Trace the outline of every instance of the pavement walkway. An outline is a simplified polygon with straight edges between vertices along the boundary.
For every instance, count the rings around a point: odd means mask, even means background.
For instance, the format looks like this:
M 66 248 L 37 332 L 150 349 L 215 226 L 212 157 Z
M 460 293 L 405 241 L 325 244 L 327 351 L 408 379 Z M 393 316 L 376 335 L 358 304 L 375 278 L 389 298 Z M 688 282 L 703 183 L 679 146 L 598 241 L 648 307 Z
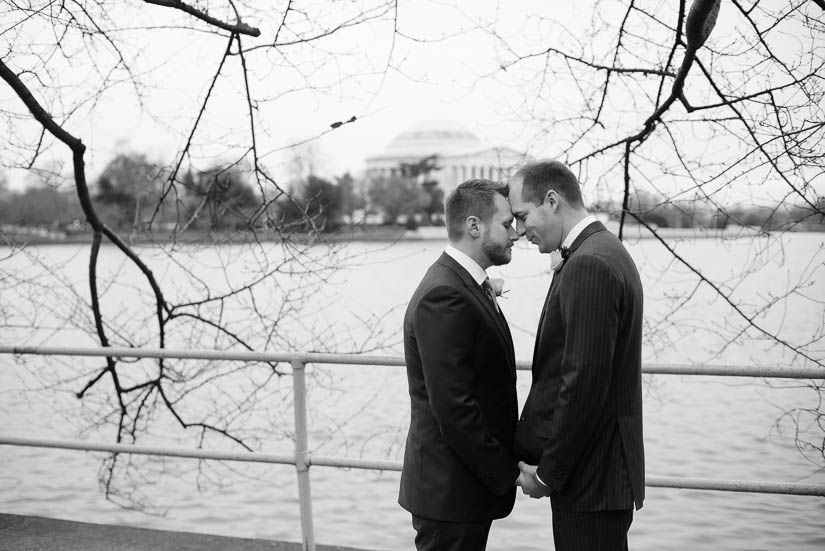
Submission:
M 95 524 L 30 516 L 23 516 L 0 513 L 0 551 L 220 551 L 300 551 L 301 547 L 299 543 L 254 539 L 227 537 L 196 533 L 155 530 L 151 529 Z M 316 545 L 317 551 L 360 551 L 356 549 L 334 546 Z

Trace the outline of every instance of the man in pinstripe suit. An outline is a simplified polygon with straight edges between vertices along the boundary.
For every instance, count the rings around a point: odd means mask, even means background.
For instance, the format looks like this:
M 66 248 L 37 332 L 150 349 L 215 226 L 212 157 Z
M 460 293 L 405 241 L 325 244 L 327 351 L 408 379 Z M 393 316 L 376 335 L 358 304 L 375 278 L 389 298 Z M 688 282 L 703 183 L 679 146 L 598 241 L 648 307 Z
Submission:
M 556 161 L 540 161 L 522 167 L 510 181 L 509 199 L 519 232 L 544 253 L 560 252 L 538 327 L 532 365 L 532 384 L 516 431 L 515 450 L 524 476 L 520 479 L 523 492 L 535 497 L 550 496 L 555 547 L 559 550 L 625 550 L 634 507 L 640 509 L 644 498 L 644 456 L 642 430 L 641 353 L 643 293 L 637 268 L 622 243 L 585 209 L 577 179 L 567 167 Z

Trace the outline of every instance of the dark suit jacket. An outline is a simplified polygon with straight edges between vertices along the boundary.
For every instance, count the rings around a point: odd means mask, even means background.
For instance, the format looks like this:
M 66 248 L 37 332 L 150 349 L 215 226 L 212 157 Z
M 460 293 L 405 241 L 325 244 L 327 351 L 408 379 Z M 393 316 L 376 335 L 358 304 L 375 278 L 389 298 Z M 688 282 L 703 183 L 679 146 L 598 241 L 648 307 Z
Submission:
M 641 354 L 643 297 L 641 283 L 635 264 L 619 240 L 598 221 L 586 227 L 571 246 L 571 254 L 554 276 L 538 328 L 533 358 L 531 388 L 522 413 L 516 436 L 516 457 L 538 467 L 538 475 L 552 490 L 552 507 L 572 511 L 598 511 L 641 508 L 644 497 L 644 458 L 642 428 Z
M 399 504 L 411 513 L 434 520 L 456 522 L 480 522 L 504 517 L 512 510 L 519 471 L 512 450 L 518 412 L 513 344 L 506 321 L 466 270 L 445 253 L 430 268 L 412 297 L 404 319 L 404 344 L 411 405 L 411 417 L 400 484 Z

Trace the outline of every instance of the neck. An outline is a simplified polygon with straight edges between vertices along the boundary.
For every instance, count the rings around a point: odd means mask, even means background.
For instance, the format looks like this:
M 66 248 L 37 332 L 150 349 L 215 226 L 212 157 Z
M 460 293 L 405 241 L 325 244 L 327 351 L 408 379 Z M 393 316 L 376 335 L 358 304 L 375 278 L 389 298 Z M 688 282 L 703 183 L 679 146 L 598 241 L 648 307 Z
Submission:
M 483 253 L 474 241 L 460 240 L 462 241 L 451 241 L 450 243 L 452 246 L 466 255 L 476 262 L 482 269 L 486 270 L 491 264 L 486 254 Z
M 573 228 L 580 222 L 590 214 L 584 209 L 576 209 L 568 212 L 564 218 L 563 227 L 562 243 L 563 243 Z

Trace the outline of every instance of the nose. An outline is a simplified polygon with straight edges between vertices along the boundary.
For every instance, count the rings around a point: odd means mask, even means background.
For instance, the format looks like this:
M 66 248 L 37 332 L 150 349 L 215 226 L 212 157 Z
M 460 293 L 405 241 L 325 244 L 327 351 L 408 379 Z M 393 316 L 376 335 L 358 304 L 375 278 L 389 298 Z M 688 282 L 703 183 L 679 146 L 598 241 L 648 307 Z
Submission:
M 518 240 L 520 236 L 519 235 L 512 225 L 508 228 L 508 239 L 514 242 Z
M 517 238 L 519 238 L 525 235 L 526 231 L 523 221 L 519 219 L 519 220 L 516 221 L 516 230 Z

